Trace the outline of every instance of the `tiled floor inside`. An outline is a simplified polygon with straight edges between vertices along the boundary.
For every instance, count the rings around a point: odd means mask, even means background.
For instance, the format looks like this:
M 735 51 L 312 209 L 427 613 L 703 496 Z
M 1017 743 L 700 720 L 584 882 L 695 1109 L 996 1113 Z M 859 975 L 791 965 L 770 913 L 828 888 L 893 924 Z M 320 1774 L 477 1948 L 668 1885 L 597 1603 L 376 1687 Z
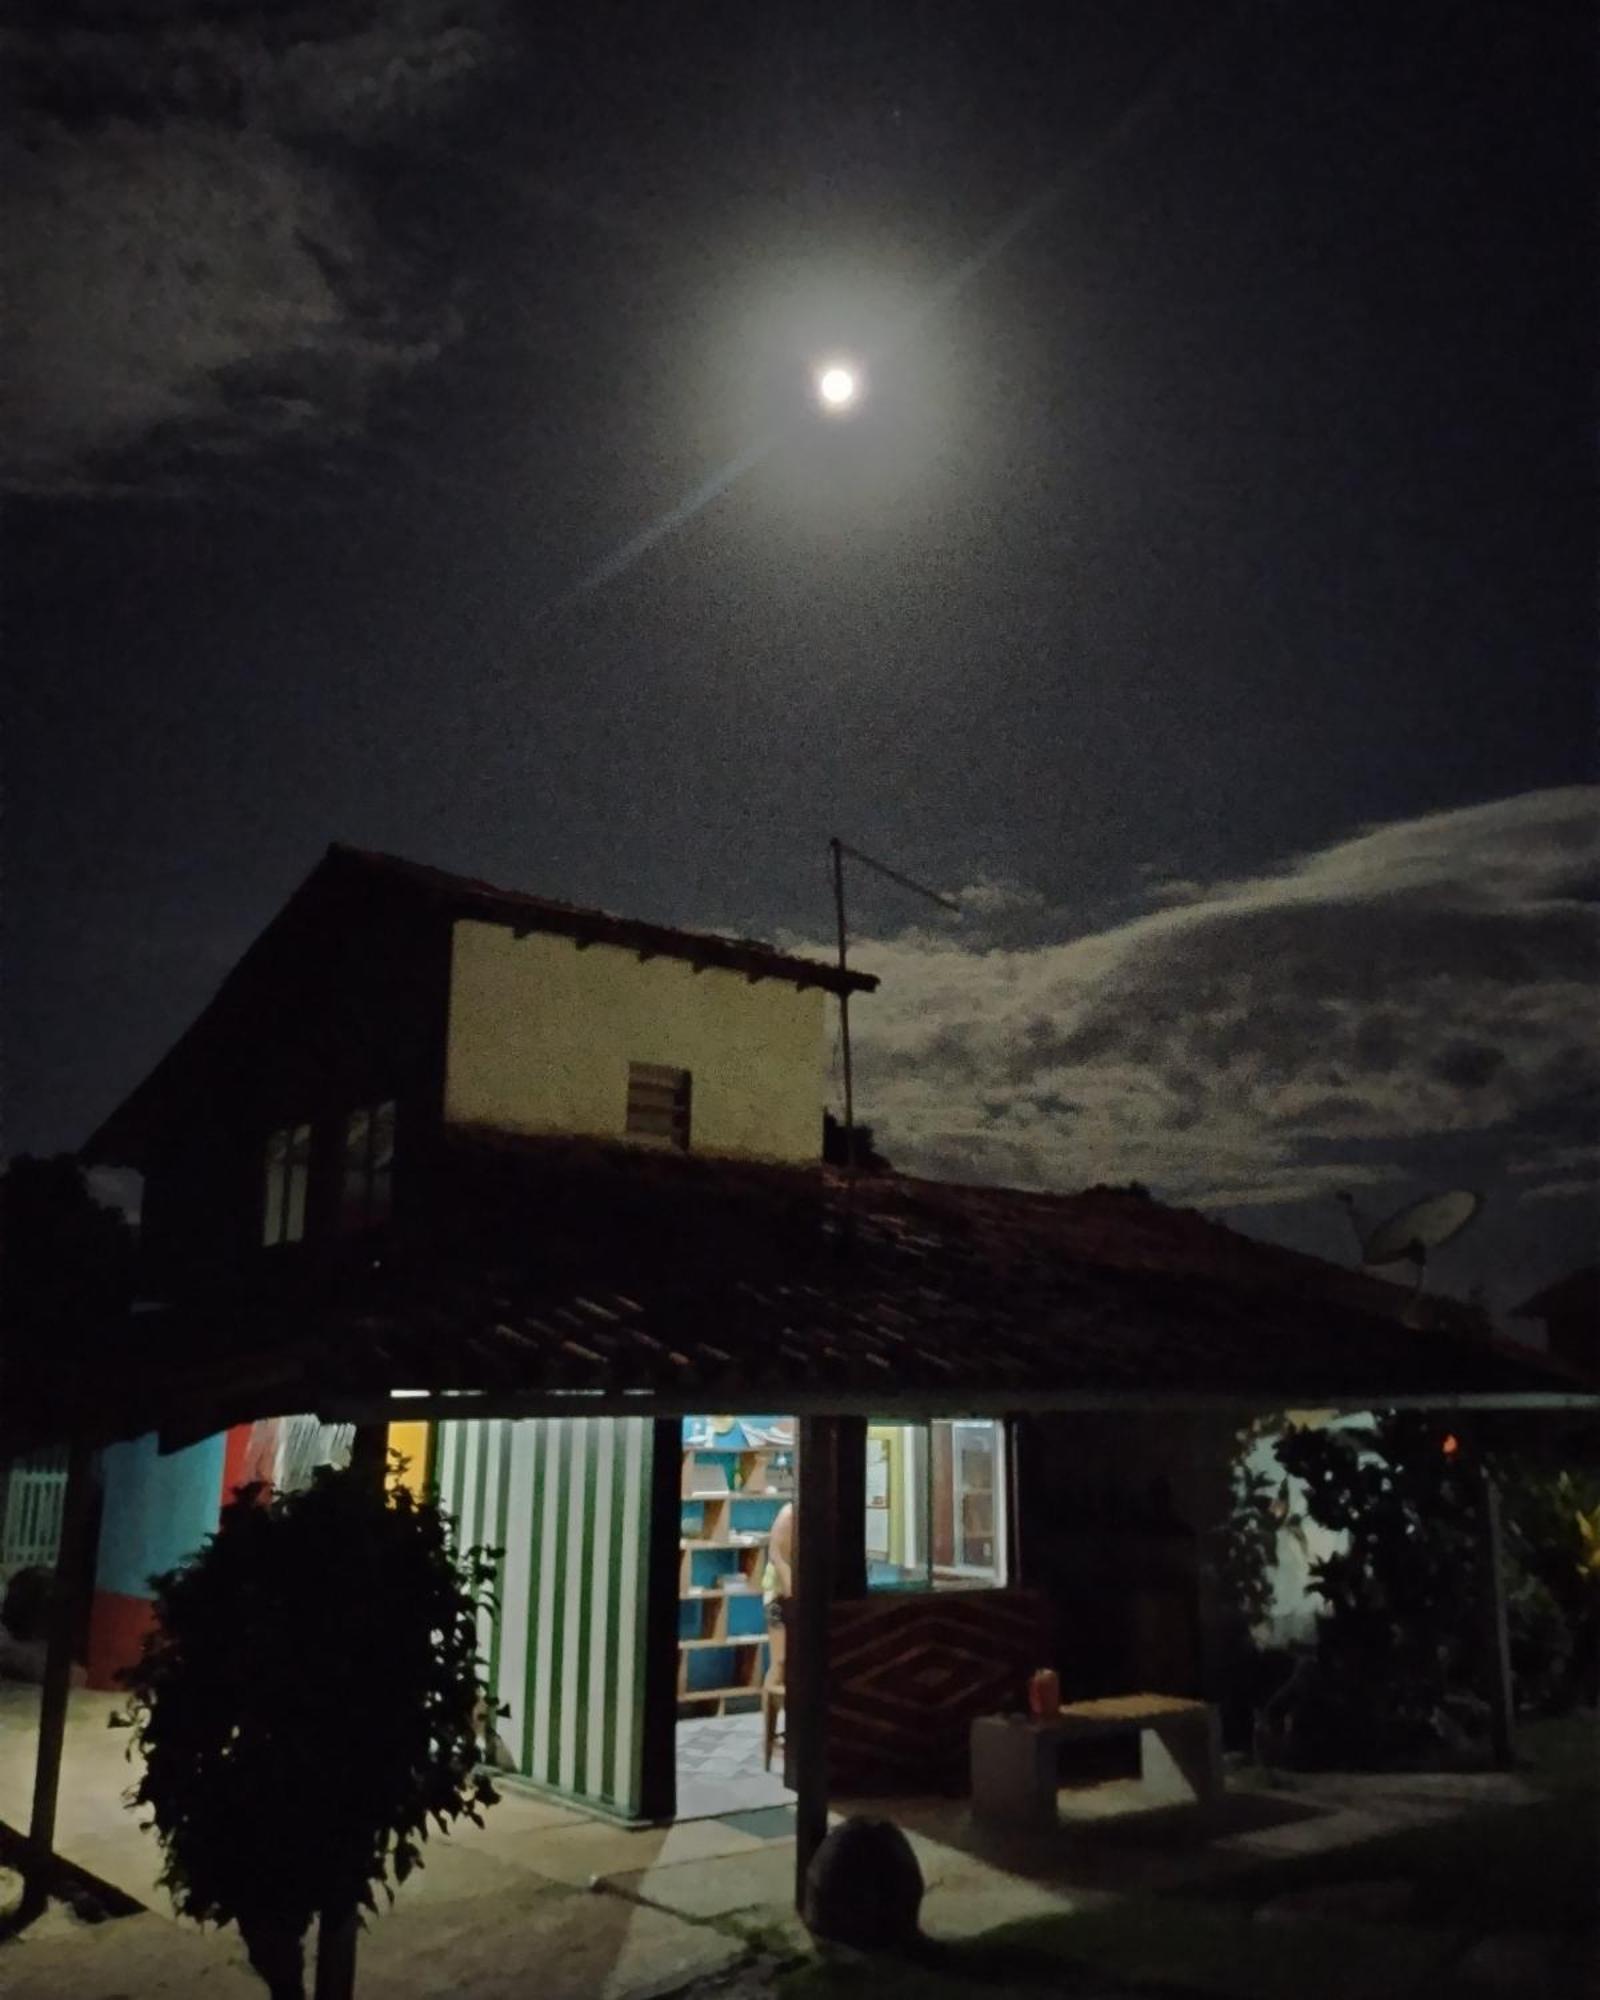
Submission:
M 771 1773 L 762 1769 L 762 1724 L 759 1712 L 720 1717 L 682 1720 L 677 1725 L 677 1816 L 680 1821 L 717 1816 L 730 1812 L 789 1805 L 792 1796 L 782 1782 L 780 1743 Z

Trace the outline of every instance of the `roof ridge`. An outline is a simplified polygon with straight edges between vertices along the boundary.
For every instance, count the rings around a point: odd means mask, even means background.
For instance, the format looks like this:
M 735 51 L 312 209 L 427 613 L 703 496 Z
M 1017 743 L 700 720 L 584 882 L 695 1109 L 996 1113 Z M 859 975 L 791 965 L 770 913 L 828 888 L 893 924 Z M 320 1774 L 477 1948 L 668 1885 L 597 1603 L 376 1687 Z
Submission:
M 616 936 L 591 940 L 659 949 L 664 956 L 676 945 L 689 948 L 677 954 L 688 957 L 703 955 L 712 964 L 725 952 L 727 967 L 757 974 L 767 967 L 775 974 L 800 973 L 805 983 L 819 985 L 831 991 L 847 990 L 870 993 L 880 984 L 875 975 L 844 969 L 740 934 L 702 929 L 621 914 L 592 904 L 580 904 L 498 884 L 391 853 L 333 841 L 324 860 L 402 876 L 444 898 L 472 902 L 514 924 L 518 914 L 550 918 L 591 932 L 610 927 Z

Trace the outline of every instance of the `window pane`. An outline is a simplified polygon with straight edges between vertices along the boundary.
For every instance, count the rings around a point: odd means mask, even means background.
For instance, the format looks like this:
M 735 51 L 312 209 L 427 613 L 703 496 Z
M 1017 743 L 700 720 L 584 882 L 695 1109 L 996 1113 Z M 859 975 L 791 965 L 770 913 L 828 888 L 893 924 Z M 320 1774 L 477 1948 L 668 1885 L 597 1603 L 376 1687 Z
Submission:
M 393 1167 L 395 1146 L 396 1106 L 393 1100 L 378 1105 L 372 1115 L 371 1142 L 371 1169 L 368 1205 L 368 1221 L 375 1224 L 389 1221 L 392 1211 Z
M 928 1516 L 928 1426 L 872 1423 L 868 1426 L 865 1540 L 869 1589 L 926 1589 L 930 1588 Z
M 262 1226 L 262 1241 L 264 1245 L 273 1245 L 283 1240 L 283 1208 L 287 1177 L 289 1135 L 285 1130 L 269 1134 L 265 1151 L 265 1181 Z
M 1003 1428 L 998 1422 L 986 1421 L 937 1422 L 933 1425 L 934 1487 L 932 1502 L 934 1526 L 934 1582 L 957 1587 L 992 1586 L 1004 1583 L 1003 1546 Z
M 283 1241 L 296 1243 L 304 1238 L 306 1201 L 309 1172 L 311 1129 L 308 1124 L 295 1127 L 290 1135 L 284 1220 Z
M 345 1124 L 339 1224 L 341 1231 L 355 1231 L 365 1227 L 368 1217 L 370 1182 L 370 1153 L 372 1138 L 372 1117 L 369 1109 L 364 1108 L 349 1115 Z

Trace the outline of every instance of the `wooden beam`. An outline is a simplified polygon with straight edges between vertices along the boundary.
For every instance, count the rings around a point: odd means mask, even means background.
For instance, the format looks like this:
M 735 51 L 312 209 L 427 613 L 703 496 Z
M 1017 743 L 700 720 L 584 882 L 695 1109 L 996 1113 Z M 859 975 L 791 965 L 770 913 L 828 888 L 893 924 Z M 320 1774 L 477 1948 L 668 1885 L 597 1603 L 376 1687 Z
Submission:
M 81 1620 L 82 1592 L 93 1491 L 93 1453 L 88 1443 L 79 1437 L 70 1443 L 61 1533 L 50 1601 L 45 1670 L 40 1705 L 34 1783 L 22 1897 L 16 1919 L 19 1928 L 42 1913 L 46 1905 L 55 1834 L 61 1764 L 76 1636 Z
M 363 1481 L 381 1491 L 386 1481 L 388 1468 L 388 1423 L 362 1423 L 356 1427 L 352 1443 L 350 1471 Z
M 1024 1569 L 1023 1506 L 1023 1488 L 1020 1462 L 1024 1424 L 1014 1416 L 999 1420 L 1002 1442 L 1005 1514 L 1005 1541 L 1002 1553 L 1004 1567 L 1002 1571 L 1006 1587 L 1022 1587 L 1031 1580 Z
M 837 1423 L 833 1417 L 817 1415 L 800 1418 L 798 1444 L 799 1461 L 795 1521 L 795 1593 L 791 1604 L 786 1671 L 786 1723 L 789 1765 L 797 1793 L 795 1907 L 803 1912 L 808 1867 L 827 1832 L 828 1792 L 827 1726 L 833 1561 L 837 1540 Z
M 867 1568 L 865 1544 L 866 1500 L 867 1419 L 862 1416 L 840 1417 L 837 1422 L 833 1596 L 835 1600 L 854 1600 L 867 1595 Z
M 367 1390 L 303 1388 L 275 1394 L 256 1414 L 282 1414 L 297 1408 L 313 1411 L 323 1422 L 458 1421 L 487 1417 L 697 1414 L 709 1409 L 859 1416 L 888 1421 L 1006 1417 L 1018 1414 L 1085 1413 L 1247 1416 L 1310 1407 L 1359 1413 L 1377 1410 L 1572 1412 L 1600 1416 L 1600 1393 L 1504 1392 L 1393 1396 L 1378 1391 L 1336 1394 L 1279 1386 L 1251 1393 L 1169 1392 L 1002 1387 L 997 1389 L 900 1387 L 889 1381 L 870 1390 L 803 1386 L 794 1378 L 731 1381 L 697 1372 L 667 1389 L 625 1386 L 508 1388 L 395 1397 L 388 1385 Z M 177 1449 L 232 1423 L 253 1420 L 249 1398 L 233 1397 L 162 1432 L 162 1449 Z
M 676 1752 L 679 1609 L 678 1589 L 681 1516 L 682 1421 L 678 1418 L 658 1419 L 652 1425 L 650 1476 L 646 1496 L 649 1509 L 645 1540 L 647 1571 L 642 1639 L 645 1667 L 639 1813 L 646 1820 L 671 1820 L 676 1813 Z M 622 1674 L 633 1672 L 632 1662 L 618 1662 Z
M 357 1947 L 360 1925 L 357 1908 L 324 1908 L 318 1911 L 314 2000 L 354 2000 Z M 381 1496 L 385 1492 L 388 1470 L 388 1423 L 369 1423 L 356 1426 L 348 1468 L 353 1478 Z
M 1478 1471 L 1478 1551 L 1481 1610 L 1481 1641 L 1489 1686 L 1491 1743 L 1497 1768 L 1510 1769 L 1515 1761 L 1514 1720 L 1514 1686 L 1511 1668 L 1505 1584 L 1505 1564 L 1498 1488 L 1488 1467 L 1481 1464 Z

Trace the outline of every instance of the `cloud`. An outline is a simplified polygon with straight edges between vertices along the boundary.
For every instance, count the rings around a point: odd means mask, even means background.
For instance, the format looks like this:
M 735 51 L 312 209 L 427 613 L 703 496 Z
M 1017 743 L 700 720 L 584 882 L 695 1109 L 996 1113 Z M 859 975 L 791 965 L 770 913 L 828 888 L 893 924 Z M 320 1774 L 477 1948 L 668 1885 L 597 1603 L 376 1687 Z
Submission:
M 162 484 L 197 456 L 215 462 L 277 439 L 347 435 L 363 427 L 373 397 L 435 356 L 459 329 L 447 284 L 391 248 L 375 220 L 358 167 L 363 151 L 420 116 L 443 117 L 463 104 L 492 54 L 495 12 L 470 0 L 410 0 L 380 8 L 336 0 L 298 17 L 262 5 L 237 12 L 222 26 L 204 23 L 10 34 L 5 40 L 12 113 L 0 159 L 11 324 L 3 476 L 13 490 L 68 493 Z
M 1255 877 L 1190 888 L 1180 903 L 1147 886 L 1147 912 L 1109 930 L 1065 940 L 1047 933 L 1057 916 L 1012 888 L 1002 900 L 980 896 L 960 932 L 859 941 L 851 959 L 882 978 L 881 992 L 851 1010 L 859 1101 L 897 1165 L 948 1177 L 1061 1187 L 1138 1179 L 1170 1198 L 1212 1207 L 1290 1203 L 1406 1179 L 1419 1146 L 1473 1145 L 1540 1159 L 1545 1177 L 1572 1151 L 1578 1114 L 1600 1091 L 1593 1003 L 1600 951 L 1596 900 L 1600 789 L 1571 787 L 1373 828 Z M 1038 919 L 1032 939 L 1012 936 L 1019 911 Z
M 1587 1178 L 1553 1181 L 1523 1190 L 1518 1197 L 1519 1203 L 1524 1204 L 1573 1199 L 1585 1199 L 1593 1206 L 1597 1198 L 1597 1180 L 1593 1175 Z

